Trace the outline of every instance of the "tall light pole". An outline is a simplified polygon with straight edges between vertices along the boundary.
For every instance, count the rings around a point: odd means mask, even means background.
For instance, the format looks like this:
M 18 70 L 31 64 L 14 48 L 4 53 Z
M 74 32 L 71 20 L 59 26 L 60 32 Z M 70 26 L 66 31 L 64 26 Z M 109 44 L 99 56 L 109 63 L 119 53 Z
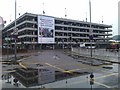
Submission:
M 15 56 L 15 61 L 14 59 L 15 63 L 17 59 L 16 55 L 17 51 L 16 48 L 17 44 L 16 46 L 17 33 L 16 22 L 16 11 L 17 13 L 16 8 L 16 0 L 15 1 L 15 26 L 14 31 L 15 39 L 14 37 L 15 41 L 15 46 L 14 44 L 15 48 L 14 46 L 15 52 L 14 50 Z
M 89 32 L 90 44 L 90 55 L 92 58 L 92 42 L 93 36 L 92 32 L 93 32 L 91 28 L 91 0 L 89 0 L 89 7 L 90 19 L 90 27 Z

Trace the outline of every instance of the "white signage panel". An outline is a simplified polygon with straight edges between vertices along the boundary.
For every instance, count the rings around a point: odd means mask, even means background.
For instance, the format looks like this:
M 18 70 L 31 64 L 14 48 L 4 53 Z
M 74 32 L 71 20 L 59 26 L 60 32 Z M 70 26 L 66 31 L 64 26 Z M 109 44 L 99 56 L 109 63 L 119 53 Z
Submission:
M 54 23 L 54 18 L 46 16 L 38 16 L 38 43 L 45 43 L 43 44 L 48 43 L 55 43 L 55 36 Z

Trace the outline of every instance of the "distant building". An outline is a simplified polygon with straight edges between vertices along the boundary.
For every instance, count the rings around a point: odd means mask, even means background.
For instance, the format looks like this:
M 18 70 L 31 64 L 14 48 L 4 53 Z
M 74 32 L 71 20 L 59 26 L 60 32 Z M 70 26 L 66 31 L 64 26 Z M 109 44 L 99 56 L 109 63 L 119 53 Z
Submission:
M 4 27 L 4 22 L 2 17 L 0 15 L 0 48 L 2 48 L 2 30 Z M 1 53 L 1 52 L 0 51 L 0 53 Z
M 1 31 L 4 27 L 4 22 L 2 17 L 0 15 L 0 29 Z
M 93 37 L 92 44 L 96 44 L 96 42 L 100 42 L 103 44 L 109 40 L 109 36 L 113 35 L 109 33 L 113 32 L 112 31 L 111 28 L 113 27 L 110 25 L 94 23 L 91 23 L 92 24 L 92 28 L 90 29 L 90 22 L 81 21 L 64 18 L 60 18 L 51 16 L 34 14 L 28 13 L 26 13 L 16 19 L 17 25 L 16 25 L 18 33 L 17 42 L 17 48 L 25 48 L 29 50 L 30 49 L 50 48 L 52 47 L 55 48 L 67 48 L 71 46 L 74 47 L 74 46 L 78 46 L 83 43 L 85 43 L 85 45 L 90 45 L 90 30 L 92 29 L 93 31 Z M 13 35 L 15 30 L 15 21 L 14 21 L 8 25 L 2 30 L 3 40 L 3 45 L 6 46 L 7 44 L 5 40 L 5 37 L 11 38 L 10 45 L 9 47 L 14 47 L 14 40 L 15 36 Z

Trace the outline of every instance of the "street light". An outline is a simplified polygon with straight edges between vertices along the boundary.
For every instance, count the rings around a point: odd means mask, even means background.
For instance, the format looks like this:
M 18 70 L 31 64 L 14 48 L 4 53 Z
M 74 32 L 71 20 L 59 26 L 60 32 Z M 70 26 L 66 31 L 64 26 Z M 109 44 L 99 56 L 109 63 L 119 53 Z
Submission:
M 17 39 L 16 41 L 17 37 L 17 33 L 16 22 L 16 0 L 15 1 L 15 27 L 13 32 L 14 36 L 15 43 L 14 47 L 15 51 L 14 49 L 15 58 L 14 62 L 16 62 L 17 58 L 16 53 L 17 55 L 16 45 L 17 47 L 16 43 Z
M 92 58 L 92 41 L 93 37 L 92 32 L 93 32 L 91 28 L 91 0 L 89 0 L 89 5 L 90 17 L 90 27 L 89 31 L 90 29 L 89 33 L 90 32 L 89 36 L 90 42 L 90 51 L 91 49 L 90 53 Z

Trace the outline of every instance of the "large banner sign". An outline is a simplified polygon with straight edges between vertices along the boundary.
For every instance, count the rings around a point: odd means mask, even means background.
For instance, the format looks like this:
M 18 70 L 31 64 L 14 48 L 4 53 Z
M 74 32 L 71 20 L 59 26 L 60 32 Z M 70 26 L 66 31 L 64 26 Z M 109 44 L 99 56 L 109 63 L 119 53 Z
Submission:
M 54 23 L 54 18 L 45 16 L 38 16 L 38 43 L 55 43 L 55 38 L 54 40 L 55 36 Z

